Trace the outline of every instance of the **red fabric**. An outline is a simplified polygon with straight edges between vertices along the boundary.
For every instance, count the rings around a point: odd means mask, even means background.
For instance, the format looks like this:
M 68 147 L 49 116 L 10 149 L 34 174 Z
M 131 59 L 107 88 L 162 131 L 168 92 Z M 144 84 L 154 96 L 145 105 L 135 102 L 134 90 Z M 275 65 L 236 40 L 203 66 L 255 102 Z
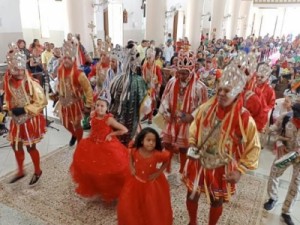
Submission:
M 25 157 L 24 150 L 16 150 L 18 151 L 14 151 L 16 160 L 18 165 L 18 176 L 22 175 L 24 174 L 23 165 Z
M 78 143 L 79 143 L 83 136 L 83 129 L 82 128 L 78 128 L 75 130 L 75 134 L 77 142 Z
M 275 102 L 276 98 L 274 89 L 269 85 L 268 81 L 260 85 L 257 86 L 261 93 L 261 102 L 263 109 L 262 120 L 265 125 L 268 123 L 268 117 L 269 111 L 273 109 L 275 105 Z
M 40 164 L 40 157 L 39 153 L 37 149 L 31 149 L 29 152 L 30 155 L 34 166 L 34 173 L 38 175 L 41 173 Z
M 74 154 L 73 161 L 70 168 L 71 174 L 73 179 L 77 185 L 76 192 L 80 195 L 84 197 L 100 196 L 105 201 L 111 201 L 118 198 L 126 179 L 129 175 L 129 164 L 128 151 L 119 141 L 114 135 L 111 141 L 104 141 L 107 135 L 113 131 L 107 124 L 107 120 L 112 115 L 108 115 L 103 119 L 92 118 L 91 123 L 91 132 L 89 137 L 81 140 L 78 144 Z
M 254 93 L 247 99 L 245 99 L 244 103 L 244 107 L 249 111 L 254 120 L 256 124 L 257 129 L 260 133 L 262 131 L 266 124 L 265 125 L 265 120 L 262 113 L 263 113 L 263 109 L 261 105 L 260 98 Z
M 296 118 L 293 118 L 293 122 L 297 129 L 299 129 L 300 127 L 300 119 Z
M 189 200 L 187 198 L 186 202 L 186 206 L 188 211 L 189 217 L 189 221 L 190 219 L 189 225 L 197 225 L 197 216 L 198 206 L 198 202 Z
M 152 156 L 145 158 L 140 154 L 138 150 L 132 149 L 132 155 L 136 172 L 136 176 L 131 176 L 126 183 L 119 198 L 119 202 L 117 211 L 118 215 L 118 225 L 152 225 L 156 224 L 171 225 L 173 221 L 170 194 L 170 190 L 168 182 L 163 173 L 154 180 L 150 181 L 149 176 L 158 171 L 157 164 L 161 162 L 167 162 L 169 158 L 169 152 L 165 151 L 161 152 L 154 150 Z
M 18 134 L 18 130 L 17 125 L 14 121 L 15 120 L 11 120 L 10 124 L 9 139 L 11 141 L 16 141 L 23 142 L 24 145 L 28 145 L 36 143 L 40 141 L 40 140 L 46 132 L 46 122 L 44 116 L 40 114 L 28 120 L 25 123 L 20 125 L 19 128 L 19 135 L 16 134 Z
M 219 219 L 222 214 L 223 208 L 222 206 L 218 207 L 212 207 L 210 208 L 209 219 L 209 225 L 216 225 Z
M 182 175 L 184 168 L 185 164 L 187 159 L 187 157 L 186 153 L 180 152 L 179 157 L 180 155 L 180 168 L 179 173 L 181 173 Z

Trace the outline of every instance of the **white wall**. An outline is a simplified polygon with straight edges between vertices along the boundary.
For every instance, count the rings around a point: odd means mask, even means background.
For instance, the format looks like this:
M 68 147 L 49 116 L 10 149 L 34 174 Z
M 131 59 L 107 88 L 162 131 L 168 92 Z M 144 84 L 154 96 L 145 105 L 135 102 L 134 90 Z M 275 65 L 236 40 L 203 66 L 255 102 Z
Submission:
M 22 32 L 22 28 L 20 14 L 19 4 L 19 0 L 1 0 L 0 3 L 0 50 L 1 48 L 0 55 L 0 63 L 5 61 L 6 59 L 6 53 L 8 49 L 8 45 L 11 41 L 16 42 L 18 39 L 23 38 Z
M 45 0 L 40 0 L 40 8 L 38 5 L 36 0 L 20 0 L 20 13 L 22 24 L 22 29 L 24 36 L 25 41 L 29 44 L 36 38 L 40 40 L 40 43 L 47 41 L 54 43 L 57 46 L 61 46 L 63 42 L 64 36 L 64 32 L 66 20 L 65 13 L 66 15 L 66 9 L 64 1 Z M 41 20 L 43 25 L 48 31 L 48 35 L 42 37 L 41 26 Z M 40 9 L 40 15 L 38 14 Z

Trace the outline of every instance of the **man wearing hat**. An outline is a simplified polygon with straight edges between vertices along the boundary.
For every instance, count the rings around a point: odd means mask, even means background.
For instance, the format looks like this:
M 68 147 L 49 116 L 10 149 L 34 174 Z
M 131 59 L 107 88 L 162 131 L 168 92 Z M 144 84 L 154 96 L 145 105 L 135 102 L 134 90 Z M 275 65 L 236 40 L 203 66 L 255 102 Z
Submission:
M 187 49 L 181 49 L 178 54 L 178 59 L 176 77 L 169 80 L 163 94 L 159 111 L 166 121 L 166 125 L 162 132 L 162 138 L 165 148 L 173 153 L 179 153 L 180 157 L 180 166 L 179 173 L 176 178 L 181 177 L 186 160 L 186 155 L 189 144 L 188 140 L 189 134 L 188 132 L 190 125 L 194 118 L 193 113 L 200 105 L 207 101 L 207 87 L 196 77 L 194 69 L 195 69 L 195 54 Z M 168 172 L 170 172 L 170 166 L 169 164 Z M 178 184 L 180 182 L 177 178 Z
M 63 48 L 63 60 L 61 65 L 58 70 L 58 87 L 59 101 L 61 105 L 61 110 L 60 115 L 62 123 L 66 129 L 70 132 L 72 136 L 69 145 L 72 146 L 74 145 L 76 141 L 79 142 L 83 135 L 83 129 L 81 125 L 82 113 L 89 114 L 93 103 L 93 95 L 91 85 L 83 71 L 79 70 L 77 67 L 75 59 L 76 51 L 76 47 L 73 43 L 65 42 Z M 85 104 L 84 102 L 83 95 L 85 99 Z
M 236 64 L 230 63 L 224 70 L 217 90 L 217 94 L 207 102 L 201 105 L 189 130 L 189 143 L 190 147 L 188 151 L 189 158 L 185 167 L 184 175 L 183 179 L 188 189 L 186 203 L 190 220 L 189 225 L 197 225 L 197 220 L 198 200 L 202 191 L 206 194 L 207 200 L 210 205 L 209 218 L 208 225 L 216 225 L 223 211 L 223 203 L 230 200 L 231 195 L 235 192 L 235 185 L 243 174 L 248 170 L 252 170 L 257 169 L 260 150 L 260 146 L 258 134 L 254 121 L 249 112 L 242 107 L 243 100 L 240 94 L 243 92 L 246 81 L 246 77 Z
M 300 137 L 300 102 L 295 102 L 292 107 L 292 112 L 289 112 L 281 116 L 277 119 L 275 124 L 270 127 L 270 132 L 274 132 L 277 134 L 276 145 L 277 154 L 271 169 L 269 178 L 267 192 L 268 190 L 269 200 L 264 204 L 264 208 L 269 211 L 274 208 L 278 200 L 278 188 L 279 178 L 289 166 L 293 165 L 293 172 L 291 180 L 287 194 L 282 206 L 282 218 L 287 225 L 292 225 L 296 224 L 292 221 L 291 214 L 293 207 L 297 200 L 297 196 L 299 195 L 300 187 L 300 161 L 299 163 L 300 143 L 299 141 Z M 286 159 L 286 162 L 282 162 L 279 166 L 276 164 L 278 159 Z
M 43 137 L 46 131 L 46 122 L 42 112 L 47 103 L 47 101 L 42 88 L 36 80 L 32 78 L 32 77 L 26 69 L 26 55 L 20 52 L 15 44 L 11 44 L 9 53 L 7 55 L 8 69 L 6 72 L 4 80 L 5 104 L 4 108 L 9 111 L 12 115 L 8 137 L 9 140 L 14 151 L 18 167 L 18 171 L 15 177 L 9 183 L 15 183 L 26 175 L 23 166 L 25 156 L 23 146 L 25 146 L 31 157 L 34 167 L 34 173 L 29 184 L 30 185 L 36 184 L 42 174 L 42 171 L 40 167 L 40 157 L 36 145 Z

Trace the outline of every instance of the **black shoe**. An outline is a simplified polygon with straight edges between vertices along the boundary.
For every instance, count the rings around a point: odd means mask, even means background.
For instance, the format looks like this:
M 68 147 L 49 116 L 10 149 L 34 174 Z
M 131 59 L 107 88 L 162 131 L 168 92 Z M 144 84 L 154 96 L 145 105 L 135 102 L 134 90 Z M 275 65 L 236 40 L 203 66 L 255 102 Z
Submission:
M 76 137 L 74 136 L 72 136 L 70 141 L 69 144 L 70 147 L 74 145 L 76 141 Z
M 291 216 L 287 214 L 282 213 L 281 216 L 285 223 L 285 224 L 290 225 L 295 225 L 291 218 Z
M 9 183 L 12 184 L 25 177 L 27 175 L 25 174 L 21 175 L 19 175 L 14 177 Z
M 33 174 L 32 178 L 29 184 L 30 185 L 36 184 L 40 178 L 42 174 L 42 170 L 39 175 L 35 174 Z
M 268 211 L 273 209 L 277 201 L 278 200 L 274 200 L 270 198 L 271 199 L 267 200 L 269 201 L 264 204 L 264 209 L 267 210 L 268 210 Z

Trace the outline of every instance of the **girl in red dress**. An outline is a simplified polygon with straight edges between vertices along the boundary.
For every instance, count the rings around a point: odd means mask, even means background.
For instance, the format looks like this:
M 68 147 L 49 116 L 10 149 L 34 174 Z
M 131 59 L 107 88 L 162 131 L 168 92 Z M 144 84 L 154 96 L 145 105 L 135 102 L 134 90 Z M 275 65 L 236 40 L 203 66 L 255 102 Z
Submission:
M 134 144 L 134 148 L 130 149 L 130 167 L 132 176 L 128 180 L 124 186 L 119 199 L 118 210 L 118 225 L 155 225 L 160 224 L 167 225 L 171 225 L 173 221 L 169 185 L 163 173 L 164 169 L 166 168 L 169 157 L 169 151 L 162 151 L 161 141 L 158 134 L 154 129 L 147 127 L 142 130 L 137 136 Z
M 124 183 L 129 174 L 129 158 L 127 148 L 122 145 L 116 136 L 124 134 L 128 132 L 127 128 L 115 120 L 112 115 L 107 113 L 108 106 L 109 102 L 106 96 L 102 94 L 96 102 L 95 111 L 91 113 L 91 132 L 88 138 L 81 140 L 76 149 L 74 154 L 73 161 L 70 168 L 72 177 L 77 184 L 76 193 L 84 197 L 93 197 L 98 196 L 104 201 L 109 202 L 118 198 Z

